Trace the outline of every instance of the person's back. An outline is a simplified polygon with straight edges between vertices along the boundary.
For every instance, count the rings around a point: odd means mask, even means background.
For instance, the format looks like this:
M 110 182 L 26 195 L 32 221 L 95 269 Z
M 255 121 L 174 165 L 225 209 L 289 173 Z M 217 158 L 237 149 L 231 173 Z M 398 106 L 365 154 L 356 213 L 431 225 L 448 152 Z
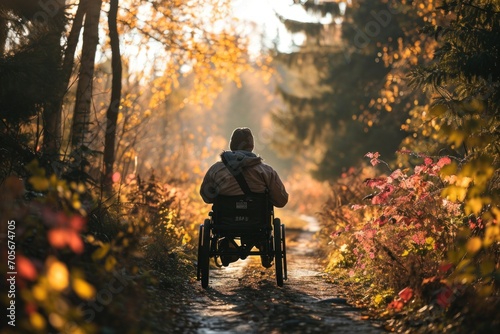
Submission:
M 288 201 L 288 195 L 283 184 L 276 171 L 270 166 L 262 162 L 263 159 L 252 153 L 254 146 L 253 136 L 249 128 L 238 128 L 233 131 L 230 142 L 230 147 L 231 151 L 226 151 L 221 154 L 221 160 L 210 167 L 205 176 L 200 189 L 200 194 L 206 203 L 214 203 L 218 195 L 225 196 L 233 196 L 242 195 L 245 193 L 236 178 L 237 174 L 242 174 L 251 192 L 261 194 L 268 191 L 269 200 L 273 206 L 280 207 L 285 206 Z M 241 241 L 249 246 L 254 245 L 262 251 L 266 248 L 264 244 L 250 240 L 245 241 L 243 237 Z M 262 265 L 267 268 L 271 267 L 273 259 L 262 253 L 261 257 Z M 231 262 L 237 261 L 238 257 L 225 256 L 221 256 L 222 263 L 225 267 Z M 231 245 L 225 237 L 219 243 L 219 249 L 227 249 Z M 232 172 L 228 169 L 231 168 Z
M 231 151 L 226 151 L 221 154 L 221 159 L 226 161 L 227 164 L 232 170 L 242 174 L 251 191 L 255 193 L 263 193 L 268 190 L 271 203 L 277 207 L 284 207 L 288 201 L 288 195 L 283 184 L 276 171 L 270 166 L 262 162 L 262 158 L 252 153 L 254 146 L 253 136 L 249 128 L 238 128 L 233 131 L 230 143 L 230 147 Z M 200 194 L 206 203 L 213 203 L 217 195 L 223 195 L 227 196 L 240 195 L 244 193 L 236 179 L 231 173 L 223 162 L 219 161 L 210 167 L 205 176 L 200 189 Z

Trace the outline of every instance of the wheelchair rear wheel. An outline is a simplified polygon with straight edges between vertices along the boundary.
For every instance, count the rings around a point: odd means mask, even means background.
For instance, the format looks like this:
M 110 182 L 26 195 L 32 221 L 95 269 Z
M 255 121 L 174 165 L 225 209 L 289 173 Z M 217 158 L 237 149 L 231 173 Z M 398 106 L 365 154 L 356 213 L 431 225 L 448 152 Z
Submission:
M 209 277 L 209 273 L 210 247 L 210 219 L 205 219 L 204 224 L 200 225 L 199 236 L 198 254 L 198 258 L 197 279 L 201 281 L 202 287 L 206 289 L 208 287 Z
M 281 287 L 283 286 L 283 280 L 287 279 L 286 268 L 286 256 L 284 234 L 284 225 L 282 225 L 279 218 L 275 218 L 273 222 L 274 246 L 274 259 L 275 263 L 276 277 L 277 285 Z

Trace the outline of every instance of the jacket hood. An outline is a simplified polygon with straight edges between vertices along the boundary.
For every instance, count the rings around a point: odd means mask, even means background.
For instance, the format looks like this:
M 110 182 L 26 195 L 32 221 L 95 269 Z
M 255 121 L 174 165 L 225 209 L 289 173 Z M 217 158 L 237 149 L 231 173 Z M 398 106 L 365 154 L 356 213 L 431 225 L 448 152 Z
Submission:
M 262 163 L 262 158 L 249 151 L 237 150 L 239 151 L 224 151 L 221 155 L 221 159 L 226 161 L 229 168 L 236 172 L 240 171 L 247 167 L 256 165 Z

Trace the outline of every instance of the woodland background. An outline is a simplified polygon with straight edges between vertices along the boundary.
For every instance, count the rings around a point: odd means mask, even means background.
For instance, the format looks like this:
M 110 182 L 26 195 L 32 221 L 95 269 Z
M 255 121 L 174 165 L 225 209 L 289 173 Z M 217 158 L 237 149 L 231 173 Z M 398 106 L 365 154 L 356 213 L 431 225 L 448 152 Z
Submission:
M 155 330 L 154 312 L 168 313 L 163 327 L 178 321 L 179 286 L 189 285 L 195 277 L 197 228 L 210 209 L 197 194 L 202 176 L 224 148 L 234 126 L 250 126 L 254 132 L 257 152 L 279 171 L 291 196 L 285 215 L 291 220 L 301 215 L 314 215 L 320 220 L 323 261 L 333 280 L 352 290 L 353 298 L 389 323 L 403 329 L 417 326 L 423 332 L 484 332 L 498 329 L 500 217 L 499 198 L 500 0 L 467 0 L 459 1 L 408 0 L 286 1 L 308 15 L 302 21 L 276 10 L 275 15 L 282 27 L 276 35 L 233 17 L 233 3 L 228 0 L 185 1 L 181 0 L 0 0 L 0 163 L 2 247 L 2 270 L 8 273 L 9 241 L 15 241 L 17 279 L 16 330 L 28 332 L 102 332 L 106 330 Z M 249 52 L 257 32 L 261 34 L 259 53 Z M 15 220 L 15 235 L 8 232 Z M 146 308 L 136 300 L 149 300 Z M 2 306 L 10 302 L 2 295 Z

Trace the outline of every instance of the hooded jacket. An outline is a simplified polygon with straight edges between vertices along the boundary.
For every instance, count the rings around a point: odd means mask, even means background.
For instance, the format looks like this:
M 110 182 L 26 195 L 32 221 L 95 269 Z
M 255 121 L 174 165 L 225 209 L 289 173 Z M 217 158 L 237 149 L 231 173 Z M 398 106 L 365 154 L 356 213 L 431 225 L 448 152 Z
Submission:
M 242 173 L 251 191 L 255 193 L 264 193 L 266 188 L 269 190 L 269 195 L 271 203 L 277 207 L 284 207 L 288 201 L 288 194 L 276 171 L 270 166 L 262 162 L 262 158 L 249 151 L 226 151 L 222 153 L 229 167 L 238 172 Z M 221 160 L 210 167 L 205 176 L 200 189 L 200 195 L 206 203 L 213 203 L 216 196 L 221 195 L 232 196 L 245 194 L 244 193 L 235 178 Z

